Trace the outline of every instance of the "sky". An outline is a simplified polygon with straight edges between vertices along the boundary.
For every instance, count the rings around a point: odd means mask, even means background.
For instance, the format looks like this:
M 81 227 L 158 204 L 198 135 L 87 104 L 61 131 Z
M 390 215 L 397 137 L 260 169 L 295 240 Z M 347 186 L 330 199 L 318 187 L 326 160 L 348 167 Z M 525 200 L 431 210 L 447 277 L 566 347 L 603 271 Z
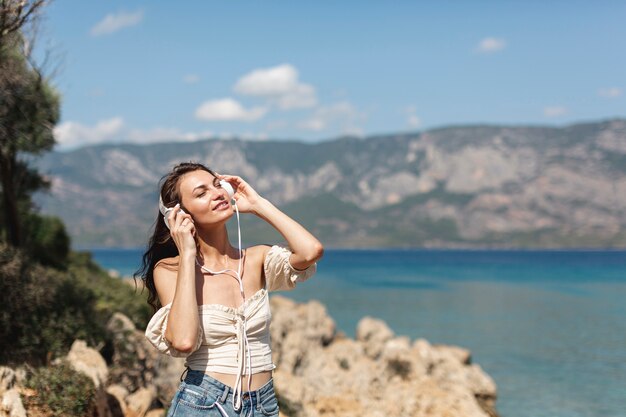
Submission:
M 148 143 L 236 137 L 248 140 L 297 140 L 316 143 L 346 135 L 364 136 L 410 132 L 457 124 L 561 125 L 626 116 L 626 2 L 611 1 L 391 1 L 249 1 L 102 1 L 54 0 L 45 10 L 37 53 L 48 50 L 57 69 L 51 80 L 62 96 L 62 117 L 54 132 L 61 151 L 98 143 Z

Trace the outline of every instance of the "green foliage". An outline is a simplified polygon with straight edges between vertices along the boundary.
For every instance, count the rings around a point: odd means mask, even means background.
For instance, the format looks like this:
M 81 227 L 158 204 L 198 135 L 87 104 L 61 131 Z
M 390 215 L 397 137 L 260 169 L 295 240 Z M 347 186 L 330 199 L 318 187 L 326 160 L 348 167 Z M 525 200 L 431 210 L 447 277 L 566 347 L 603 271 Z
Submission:
M 24 402 L 25 408 L 29 411 L 35 408 L 44 409 L 54 416 L 92 416 L 95 406 L 95 386 L 90 378 L 72 369 L 68 363 L 62 361 L 60 364 L 48 367 L 40 367 L 30 372 L 25 381 L 25 387 L 36 391 L 37 395 L 25 397 Z
M 21 228 L 23 218 L 32 211 L 31 194 L 40 189 L 47 189 L 50 185 L 37 170 L 30 168 L 24 156 L 28 154 L 37 155 L 52 149 L 55 143 L 53 129 L 60 117 L 60 95 L 52 86 L 49 81 L 25 54 L 27 42 L 19 31 L 5 34 L 3 30 L 0 46 L 0 136 L 0 185 L 2 192 L 0 204 L 3 214 L 0 226 L 3 230 L 0 234 L 4 240 L 16 247 L 22 246 L 24 238 Z M 0 26 L 4 27 L 5 21 L 4 17 Z
M 94 314 L 96 301 L 94 293 L 71 275 L 51 268 L 46 268 L 38 264 L 22 251 L 0 243 L 0 363 L 16 363 L 27 362 L 35 364 L 47 363 L 49 356 L 63 355 L 76 338 L 86 339 L 92 345 L 104 338 L 104 331 L 101 320 Z
M 43 267 L 35 262 L 23 251 L 0 243 L 0 363 L 12 364 L 26 362 L 38 365 L 47 363 L 51 357 L 64 355 L 75 339 L 82 339 L 92 346 L 104 345 L 106 339 L 105 325 L 113 313 L 117 311 L 127 315 L 138 325 L 144 327 L 150 316 L 150 310 L 143 296 L 137 295 L 132 287 L 119 279 L 110 277 L 90 260 L 89 254 L 71 254 L 67 271 Z
M 70 239 L 66 231 L 63 223 L 58 217 L 50 216 L 42 216 L 35 213 L 27 213 L 23 218 L 23 229 L 25 236 L 24 246 L 34 259 L 43 265 L 62 269 L 66 269 L 70 248 Z
M 3 75 L 0 79 L 3 93 L 0 103 L 0 114 L 7 131 L 16 133 L 7 137 L 3 147 L 5 149 L 36 154 L 51 150 L 55 143 L 53 128 L 60 118 L 60 95 L 44 76 L 39 68 L 35 68 L 23 54 L 25 41 L 21 33 L 15 33 L 9 37 L 5 37 L 0 49 L 0 62 Z
M 135 287 L 135 282 L 112 277 L 93 261 L 90 252 L 71 252 L 68 271 L 83 285 L 91 290 L 96 298 L 96 310 L 108 319 L 116 312 L 120 312 L 129 317 L 138 328 L 145 328 L 152 315 L 151 307 L 147 304 L 147 292 L 140 291 L 141 283 Z

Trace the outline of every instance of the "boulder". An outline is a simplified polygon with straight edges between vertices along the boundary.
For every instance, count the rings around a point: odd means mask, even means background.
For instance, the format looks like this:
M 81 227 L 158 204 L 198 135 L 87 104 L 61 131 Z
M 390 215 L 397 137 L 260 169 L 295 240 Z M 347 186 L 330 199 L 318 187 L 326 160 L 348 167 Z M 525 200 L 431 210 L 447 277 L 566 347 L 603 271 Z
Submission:
M 271 297 L 270 302 L 272 312 L 277 311 L 284 313 L 276 315 L 272 314 L 272 323 L 270 329 L 273 349 L 272 356 L 275 365 L 281 364 L 295 373 L 305 357 L 303 353 L 316 347 L 322 347 L 329 344 L 335 336 L 335 323 L 326 313 L 325 307 L 317 301 L 312 301 L 306 304 L 298 304 L 284 297 Z
M 370 358 L 375 359 L 380 355 L 386 342 L 394 336 L 394 334 L 384 321 L 367 316 L 359 321 L 356 331 L 356 339 L 363 344 L 366 353 Z
M 21 399 L 19 389 L 16 384 L 18 380 L 18 375 L 12 368 L 0 366 L 0 417 L 26 417 L 26 412 Z
M 76 371 L 84 374 L 91 378 L 96 388 L 103 386 L 108 381 L 108 370 L 106 362 L 97 350 L 94 349 L 87 346 L 86 342 L 81 340 L 75 340 L 66 358 L 71 367 Z
M 96 389 L 96 404 L 97 416 L 106 417 L 111 417 L 109 410 L 108 397 L 105 390 L 105 385 L 108 380 L 108 370 L 106 362 L 97 350 L 88 347 L 85 341 L 79 340 L 75 340 L 66 358 L 70 366 L 76 371 L 82 373 L 90 378 L 93 382 Z
M 153 402 L 156 398 L 156 390 L 153 386 L 146 388 L 141 388 L 129 395 L 126 399 L 127 404 L 127 408 L 126 417 L 144 417 L 146 413 L 149 409 Z
M 116 417 L 124 417 L 127 415 L 127 411 L 126 398 L 129 394 L 127 389 L 122 386 L 118 384 L 114 384 L 107 387 L 106 390 L 109 409 L 112 415 Z
M 151 383 L 154 377 L 153 370 L 158 353 L 154 349 L 147 341 L 141 332 L 138 332 L 133 322 L 126 316 L 121 313 L 115 313 L 109 320 L 106 327 L 113 345 L 113 353 L 111 361 L 111 379 L 113 383 L 120 384 L 132 392 Z
M 168 406 L 180 384 L 180 377 L 184 370 L 185 358 L 174 358 L 159 353 L 146 339 L 143 331 L 137 330 L 132 321 L 122 313 L 115 313 L 107 324 L 107 330 L 110 338 L 113 342 L 113 351 L 111 369 L 111 381 L 124 387 L 132 393 L 140 389 L 154 386 L 157 397 L 161 403 Z
M 0 394 L 0 416 L 5 417 L 26 417 L 26 412 L 21 399 L 19 391 L 14 388 L 3 392 L 5 393 Z
M 316 301 L 300 304 L 279 296 L 272 296 L 272 348 L 277 368 L 274 372 L 274 380 L 282 414 L 292 417 L 406 416 L 435 417 L 453 416 L 478 417 L 498 416 L 495 410 L 496 386 L 492 379 L 477 365 L 471 363 L 471 353 L 467 350 L 456 346 L 432 345 L 422 338 L 413 342 L 406 336 L 395 336 L 385 322 L 367 316 L 358 323 L 355 340 L 335 333 L 332 318 L 323 316 L 325 312 Z

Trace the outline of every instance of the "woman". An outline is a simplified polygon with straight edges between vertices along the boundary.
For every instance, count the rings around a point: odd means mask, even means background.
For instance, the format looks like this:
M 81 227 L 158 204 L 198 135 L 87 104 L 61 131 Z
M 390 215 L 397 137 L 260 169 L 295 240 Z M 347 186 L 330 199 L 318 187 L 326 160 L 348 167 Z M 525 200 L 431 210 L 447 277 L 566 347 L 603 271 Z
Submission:
M 253 415 L 278 416 L 278 406 L 273 387 L 269 327 L 270 317 L 268 291 L 293 289 L 297 283 L 306 280 L 315 273 L 317 260 L 323 256 L 323 246 L 312 234 L 261 196 L 239 176 L 221 175 L 199 163 L 180 163 L 165 177 L 160 192 L 163 206 L 175 208 L 165 218 L 160 214 L 139 274 L 149 292 L 148 301 L 156 311 L 146 330 L 146 336 L 159 351 L 177 357 L 186 357 L 186 375 L 173 399 L 167 416 L 244 416 Z M 260 245 L 237 249 L 230 244 L 226 223 L 234 214 L 229 194 L 220 181 L 227 181 L 234 190 L 235 208 L 238 212 L 255 214 L 266 221 L 282 234 L 288 243 L 288 247 Z

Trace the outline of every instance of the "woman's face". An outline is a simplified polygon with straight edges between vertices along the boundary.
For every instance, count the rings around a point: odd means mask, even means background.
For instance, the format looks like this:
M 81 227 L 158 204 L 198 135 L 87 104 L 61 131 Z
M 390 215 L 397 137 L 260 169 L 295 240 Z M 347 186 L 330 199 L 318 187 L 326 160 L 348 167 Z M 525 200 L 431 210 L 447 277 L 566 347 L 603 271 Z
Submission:
M 191 215 L 196 225 L 211 224 L 224 221 L 230 218 L 233 213 L 229 197 L 227 192 L 219 183 L 219 179 L 204 170 L 197 170 L 184 174 L 179 181 L 179 190 L 181 197 L 181 203 L 185 211 Z

